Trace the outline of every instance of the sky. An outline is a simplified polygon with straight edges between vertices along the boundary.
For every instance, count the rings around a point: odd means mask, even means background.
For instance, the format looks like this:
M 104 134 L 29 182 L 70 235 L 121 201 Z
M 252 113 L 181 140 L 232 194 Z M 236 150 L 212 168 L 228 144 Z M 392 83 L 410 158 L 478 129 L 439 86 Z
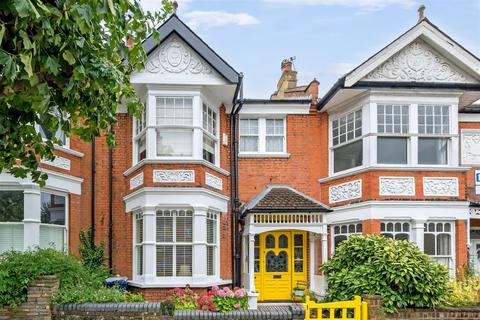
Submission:
M 320 83 L 320 95 L 324 94 L 334 83 L 340 77 L 364 61 L 414 25 L 418 18 L 417 8 L 423 3 L 426 7 L 425 14 L 429 20 L 475 55 L 480 58 L 480 0 L 283 0 L 177 0 L 179 6 L 177 15 L 188 25 L 212 48 L 235 69 L 244 74 L 244 98 L 268 98 L 276 88 L 276 84 L 280 76 L 280 63 L 284 58 L 295 57 L 294 66 L 298 73 L 298 85 L 307 84 L 315 77 Z M 139 0 L 146 10 L 158 10 L 161 0 Z

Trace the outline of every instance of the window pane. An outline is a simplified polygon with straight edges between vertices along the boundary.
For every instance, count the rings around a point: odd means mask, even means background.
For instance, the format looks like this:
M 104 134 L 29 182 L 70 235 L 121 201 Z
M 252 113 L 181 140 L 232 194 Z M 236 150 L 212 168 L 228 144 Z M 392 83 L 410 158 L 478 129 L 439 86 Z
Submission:
M 192 98 L 173 97 L 171 98 L 157 98 L 157 110 L 156 108 L 157 116 L 157 125 L 192 125 L 193 121 L 192 120 L 193 116 L 192 109 L 193 103 Z
M 362 140 L 357 141 L 344 146 L 334 149 L 334 172 L 337 172 L 363 165 L 362 164 L 363 154 Z
M 449 234 L 440 234 L 438 235 L 437 236 L 437 255 L 450 255 L 451 253 L 451 238 Z
M 208 135 L 204 134 L 203 137 L 203 159 L 213 164 L 215 163 L 215 140 L 209 137 Z
M 174 276 L 173 275 L 173 247 L 171 246 L 157 246 L 157 258 L 156 273 L 158 277 Z
M 209 275 L 210 276 L 215 274 L 215 247 L 211 246 L 208 246 L 207 249 L 207 275 Z
M 256 136 L 241 136 L 240 139 L 240 151 L 243 152 L 257 152 L 258 150 L 258 137 Z
M 210 244 L 215 244 L 216 242 L 216 221 L 212 219 L 207 219 L 207 243 Z
M 380 164 L 407 164 L 407 138 L 380 137 L 377 137 L 377 162 Z
M 347 236 L 343 235 L 338 235 L 340 236 L 335 236 L 334 239 L 334 246 L 335 248 L 343 241 L 347 240 Z
M 64 250 L 65 238 L 65 226 L 50 225 L 40 224 L 40 241 L 39 246 L 42 248 L 46 248 L 50 247 L 62 251 Z
M 65 225 L 65 197 L 51 194 L 43 192 L 41 192 L 41 223 L 63 225 Z
M 424 236 L 424 250 L 425 254 L 430 255 L 435 255 L 436 250 L 435 249 L 435 235 L 425 233 Z
M 169 217 L 159 216 L 157 213 L 156 226 L 156 236 L 157 242 L 173 242 L 173 217 Z
M 24 250 L 24 227 L 23 223 L 17 224 L 8 224 L 0 223 L 0 253 L 11 250 L 20 251 Z
M 439 165 L 443 164 L 447 164 L 447 147 L 448 143 L 446 138 L 418 138 L 418 160 L 419 164 L 435 164 Z
M 194 219 L 190 216 L 184 216 L 186 217 L 181 216 L 177 216 L 176 219 L 176 241 L 179 242 L 192 242 L 192 219 Z
M 137 140 L 137 157 L 138 161 L 142 160 L 146 158 L 146 136 L 145 134 Z
M 157 156 L 192 156 L 192 138 L 193 134 L 191 129 L 158 129 L 157 132 Z
M 350 113 L 341 117 L 337 120 L 332 121 L 333 145 L 336 145 L 356 138 L 361 136 L 362 118 L 362 113 L 360 109 L 358 111 Z
M 181 246 L 176 246 L 176 275 L 179 276 L 191 276 L 192 274 L 192 246 L 190 245 L 179 245 Z
M 266 151 L 269 152 L 282 152 L 283 150 L 283 136 L 269 136 L 267 137 L 266 138 Z
M 0 191 L 0 222 L 22 222 L 24 214 L 24 199 L 22 191 Z M 23 247 L 23 239 L 22 241 L 22 249 Z

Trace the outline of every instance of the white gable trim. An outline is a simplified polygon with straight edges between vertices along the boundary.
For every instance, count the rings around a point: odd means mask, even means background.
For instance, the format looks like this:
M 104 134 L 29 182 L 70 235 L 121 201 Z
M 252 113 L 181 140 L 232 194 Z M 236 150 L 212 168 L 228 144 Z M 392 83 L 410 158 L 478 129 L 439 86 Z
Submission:
M 418 38 L 420 38 L 432 47 L 442 55 L 453 62 L 464 71 L 480 82 L 480 61 L 470 53 L 447 37 L 432 25 L 424 20 L 408 31 L 372 57 L 346 76 L 345 81 L 345 87 L 350 87 L 363 78 L 386 61 Z

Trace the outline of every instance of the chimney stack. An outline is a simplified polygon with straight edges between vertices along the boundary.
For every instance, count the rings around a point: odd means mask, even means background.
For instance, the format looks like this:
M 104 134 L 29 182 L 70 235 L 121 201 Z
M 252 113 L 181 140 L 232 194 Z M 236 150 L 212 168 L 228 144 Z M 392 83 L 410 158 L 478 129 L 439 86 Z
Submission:
M 282 75 L 285 72 L 291 71 L 292 69 L 292 60 L 290 59 L 284 59 L 281 63 L 281 69 Z
M 421 5 L 418 9 L 418 22 L 416 23 L 420 23 L 424 18 L 425 20 L 425 17 L 424 12 L 426 8 L 425 5 Z
M 282 60 L 281 65 L 281 76 L 277 84 L 277 92 L 276 94 L 277 98 L 283 98 L 285 95 L 285 91 L 289 89 L 293 88 L 297 86 L 297 72 L 293 70 L 293 61 L 296 57 L 292 57 L 287 59 Z

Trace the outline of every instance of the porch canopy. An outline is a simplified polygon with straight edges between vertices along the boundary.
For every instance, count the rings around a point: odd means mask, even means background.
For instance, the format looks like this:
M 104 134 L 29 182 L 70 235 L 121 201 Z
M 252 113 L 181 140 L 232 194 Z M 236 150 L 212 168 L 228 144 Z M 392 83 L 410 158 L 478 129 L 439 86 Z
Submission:
M 310 254 L 309 265 L 309 275 L 310 289 L 314 291 L 316 282 L 320 287 L 321 279 L 315 279 L 315 240 L 321 239 L 321 253 L 322 261 L 325 262 L 328 256 L 327 233 L 327 226 L 325 217 L 325 213 L 333 211 L 330 208 L 318 201 L 304 194 L 288 185 L 269 185 L 250 202 L 245 205 L 242 211 L 242 215 L 245 219 L 244 238 L 244 275 L 245 287 L 251 293 L 255 292 L 254 275 L 254 263 L 255 235 L 266 232 L 281 230 L 292 230 L 305 231 L 309 233 L 309 250 Z

